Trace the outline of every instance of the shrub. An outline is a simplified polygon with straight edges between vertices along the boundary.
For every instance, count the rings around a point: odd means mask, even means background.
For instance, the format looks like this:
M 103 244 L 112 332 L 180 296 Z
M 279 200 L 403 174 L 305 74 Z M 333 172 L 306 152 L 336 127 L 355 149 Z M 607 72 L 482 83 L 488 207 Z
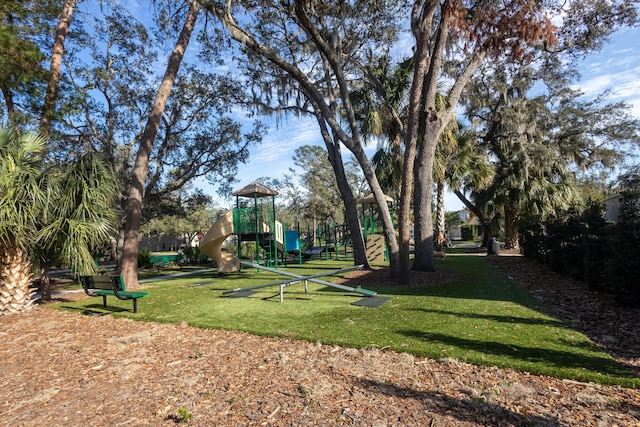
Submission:
M 474 240 L 477 236 L 477 230 L 475 227 L 471 226 L 465 226 L 461 227 L 461 234 L 462 240 L 469 241 Z
M 182 255 L 184 260 L 185 258 L 187 262 L 191 264 L 195 264 L 197 263 L 202 259 L 199 247 L 186 247 L 182 249 Z
M 138 268 L 151 268 L 152 266 L 151 261 L 150 263 L 151 251 L 148 249 L 138 250 Z
M 571 209 L 544 222 L 524 221 L 520 224 L 521 247 L 523 255 L 542 261 L 555 271 L 566 274 L 583 281 L 592 289 L 612 294 L 617 301 L 622 304 L 640 307 L 640 229 L 640 192 L 636 191 L 622 192 L 622 200 L 617 224 L 608 226 L 604 220 L 603 205 L 592 203 L 583 211 Z
M 524 220 L 520 222 L 519 236 L 521 251 L 525 257 L 533 258 L 539 261 L 543 261 L 545 250 L 545 241 L 547 234 L 546 225 L 538 221 L 528 220 Z
M 612 257 L 609 272 L 610 286 L 614 293 L 616 300 L 625 305 L 640 306 L 640 191 L 623 191 L 619 213 L 618 222 L 612 236 Z

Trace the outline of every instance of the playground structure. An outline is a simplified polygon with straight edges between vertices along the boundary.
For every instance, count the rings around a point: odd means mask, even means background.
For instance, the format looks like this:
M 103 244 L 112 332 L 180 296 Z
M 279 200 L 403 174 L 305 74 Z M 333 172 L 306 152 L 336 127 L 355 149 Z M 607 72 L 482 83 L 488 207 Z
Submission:
M 286 226 L 276 220 L 275 207 L 275 196 L 279 193 L 257 182 L 252 183 L 232 193 L 236 198 L 236 208 L 223 212 L 200 241 L 200 251 L 211 258 L 218 265 L 218 272 L 223 273 L 240 271 L 241 246 L 243 242 L 255 242 L 254 264 L 277 269 L 279 265 L 287 263 L 287 256 L 295 256 L 300 264 L 305 259 L 316 257 L 328 259 L 341 256 L 347 259 L 353 250 L 351 232 L 346 224 L 319 224 L 316 230 L 286 230 Z M 367 245 L 367 259 L 371 262 L 383 262 L 387 259 L 385 239 L 376 225 L 377 205 L 371 194 L 358 201 L 363 206 L 362 211 L 364 227 L 362 231 Z M 235 255 L 222 249 L 223 244 L 228 237 L 235 236 L 237 252 Z M 391 198 L 387 197 L 387 202 L 392 202 Z
M 381 230 L 382 226 L 377 223 L 376 219 L 379 214 L 377 206 L 379 205 L 372 193 L 370 193 L 358 201 L 358 204 L 362 205 L 363 229 L 363 234 L 366 240 L 367 236 L 371 234 L 378 234 L 382 232 Z M 385 200 L 388 205 L 390 205 L 390 210 L 392 218 L 392 221 L 394 221 L 393 199 L 390 197 L 385 195 Z
M 296 232 L 298 236 L 298 241 L 302 248 L 301 255 L 303 259 L 311 259 L 315 257 L 328 260 L 334 258 L 338 260 L 341 256 L 346 259 L 353 254 L 351 233 L 347 224 L 327 223 L 320 223 L 314 230 L 308 229 L 304 231 L 299 228 Z
M 305 276 L 289 272 L 278 270 L 280 255 L 286 265 L 287 254 L 297 255 L 301 264 L 304 256 L 310 258 L 314 255 L 323 255 L 328 258 L 331 251 L 336 254 L 336 260 L 342 246 L 346 258 L 351 240 L 350 230 L 346 225 L 324 224 L 318 227 L 317 234 L 307 231 L 305 238 L 307 249 L 302 248 L 300 230 L 285 230 L 285 226 L 275 219 L 275 196 L 279 193 L 259 183 L 254 182 L 232 193 L 236 198 L 236 208 L 222 213 L 200 241 L 200 252 L 215 260 L 219 273 L 237 272 L 242 267 L 254 268 L 287 276 L 287 279 L 246 288 L 239 288 L 223 293 L 231 297 L 251 296 L 258 289 L 278 286 L 281 304 L 284 299 L 284 288 L 304 281 L 304 291 L 308 294 L 308 281 L 359 294 L 365 297 L 352 305 L 379 306 L 391 299 L 387 297 L 375 297 L 377 292 L 357 287 L 352 287 L 318 279 L 360 269 L 363 265 Z M 253 263 L 240 262 L 240 248 L 242 242 L 255 242 L 255 259 Z M 384 240 L 381 235 L 368 234 L 365 228 L 365 237 L 368 243 L 371 237 L 377 236 L 381 238 L 378 242 L 371 242 L 371 249 L 367 247 L 367 258 L 374 247 L 377 252 L 385 254 Z M 236 237 L 237 255 L 222 250 L 222 246 L 225 240 L 232 235 Z M 375 231 L 373 214 L 368 219 L 363 205 L 364 222 Z M 253 207 L 240 203 L 240 198 L 253 199 Z M 313 246 L 316 241 L 325 243 L 321 246 Z
M 386 261 L 388 257 L 387 249 L 385 239 L 380 226 L 376 220 L 379 215 L 378 209 L 378 205 L 372 193 L 357 201 L 362 205 L 363 228 L 363 232 L 366 248 L 366 256 L 368 261 L 372 263 L 378 263 Z M 392 217 L 392 221 L 394 221 L 393 200 L 391 197 L 385 195 L 386 203 L 391 205 L 390 209 Z
M 275 215 L 275 196 L 279 193 L 257 182 L 252 183 L 232 193 L 236 198 L 236 208 L 222 213 L 200 241 L 200 251 L 211 258 L 218 265 L 218 272 L 223 273 L 239 271 L 240 267 L 240 250 L 242 242 L 255 242 L 255 262 L 264 266 L 278 268 L 280 255 L 288 252 L 292 253 L 300 250 L 297 240 L 297 235 L 289 231 L 285 232 L 283 224 L 277 221 Z M 222 250 L 222 244 L 231 235 L 235 236 L 237 244 L 237 255 Z M 245 203 L 241 203 L 241 198 L 250 199 Z M 246 206 L 251 204 L 253 200 L 253 206 Z
M 317 226 L 316 230 L 299 231 L 300 242 L 307 242 L 303 254 L 308 258 L 316 257 L 328 259 L 342 257 L 347 258 L 353 254 L 353 248 L 351 231 L 347 224 L 328 224 L 324 223 Z M 369 262 L 381 263 L 388 260 L 386 242 L 379 219 L 379 208 L 372 193 L 358 200 L 358 204 L 362 205 L 362 231 L 366 246 L 366 255 Z M 391 216 L 394 222 L 393 198 L 385 196 L 386 203 L 390 205 Z

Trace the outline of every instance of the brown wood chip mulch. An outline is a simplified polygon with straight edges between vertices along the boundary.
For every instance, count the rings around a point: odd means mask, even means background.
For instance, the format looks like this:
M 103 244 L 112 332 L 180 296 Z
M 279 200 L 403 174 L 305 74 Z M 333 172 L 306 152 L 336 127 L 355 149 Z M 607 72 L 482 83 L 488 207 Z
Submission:
M 491 367 L 480 367 L 453 360 L 426 360 L 409 355 L 371 349 L 358 350 L 288 339 L 264 338 L 237 332 L 198 329 L 184 325 L 147 323 L 102 316 L 97 317 L 58 311 L 41 307 L 25 314 L 0 317 L 0 358 L 2 365 L 0 384 L 0 426 L 168 426 L 188 420 L 187 426 L 325 426 L 346 425 L 369 426 L 640 426 L 640 390 L 573 382 Z M 611 336 L 603 341 L 621 343 L 607 330 L 599 330 L 596 335 Z M 520 267 L 512 265 L 512 278 L 519 280 L 513 272 Z M 619 358 L 633 358 L 621 352 Z

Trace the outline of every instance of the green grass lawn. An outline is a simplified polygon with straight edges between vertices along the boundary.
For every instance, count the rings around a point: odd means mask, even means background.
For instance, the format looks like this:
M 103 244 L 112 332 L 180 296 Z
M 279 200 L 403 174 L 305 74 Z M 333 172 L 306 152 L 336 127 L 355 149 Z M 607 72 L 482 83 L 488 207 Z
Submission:
M 147 283 L 149 296 L 139 300 L 139 314 L 131 313 L 131 302 L 108 298 L 108 309 L 102 308 L 101 297 L 57 304 L 52 307 L 89 314 L 103 314 L 155 322 L 185 322 L 196 327 L 235 330 L 268 336 L 280 336 L 352 347 L 372 347 L 393 350 L 436 359 L 450 357 L 476 364 L 489 365 L 569 379 L 621 385 L 636 388 L 640 387 L 640 380 L 586 338 L 552 315 L 525 291 L 490 266 L 484 257 L 452 255 L 437 264 L 441 268 L 456 271 L 461 279 L 437 286 L 415 287 L 397 287 L 390 282 L 381 286 L 364 286 L 393 299 L 379 308 L 354 306 L 350 303 L 363 298 L 357 294 L 313 284 L 309 284 L 309 293 L 305 293 L 302 283 L 285 288 L 284 303 L 279 303 L 279 287 L 263 288 L 249 298 L 231 298 L 223 296 L 224 291 L 268 283 L 285 278 L 273 273 L 251 269 L 223 276 L 210 272 Z M 286 270 L 302 274 L 309 274 L 349 266 L 345 261 L 312 261 L 300 266 L 291 266 Z

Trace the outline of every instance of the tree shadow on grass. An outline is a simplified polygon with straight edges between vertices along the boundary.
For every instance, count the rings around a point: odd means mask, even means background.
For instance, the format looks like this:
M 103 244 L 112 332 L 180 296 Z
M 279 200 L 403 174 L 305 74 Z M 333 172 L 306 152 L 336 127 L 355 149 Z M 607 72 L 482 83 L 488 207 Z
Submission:
M 458 317 L 463 318 L 484 319 L 503 323 L 533 325 L 541 325 L 562 328 L 567 328 L 568 326 L 560 320 L 540 318 L 508 316 L 500 315 L 483 314 L 467 312 L 463 313 L 443 310 L 439 310 L 423 308 L 416 308 L 412 311 Z
M 408 337 L 455 347 L 483 354 L 493 354 L 498 356 L 507 357 L 529 363 L 539 364 L 562 369 L 585 370 L 595 372 L 614 377 L 627 378 L 635 378 L 632 373 L 627 370 L 619 363 L 603 354 L 586 355 L 581 353 L 534 347 L 530 347 L 514 344 L 508 344 L 492 341 L 482 341 L 451 336 L 443 334 L 431 333 L 415 330 L 396 331 Z
M 399 386 L 392 383 L 375 380 L 351 377 L 355 386 L 360 387 L 371 392 L 400 398 L 417 400 L 424 404 L 427 411 L 435 415 L 440 415 L 444 417 L 453 417 L 462 422 L 477 423 L 481 425 L 504 426 L 559 426 L 563 424 L 556 418 L 551 416 L 542 416 L 526 414 L 521 414 L 494 403 L 488 403 L 484 399 L 471 397 L 467 399 L 455 398 L 441 392 L 423 392 L 407 387 Z

